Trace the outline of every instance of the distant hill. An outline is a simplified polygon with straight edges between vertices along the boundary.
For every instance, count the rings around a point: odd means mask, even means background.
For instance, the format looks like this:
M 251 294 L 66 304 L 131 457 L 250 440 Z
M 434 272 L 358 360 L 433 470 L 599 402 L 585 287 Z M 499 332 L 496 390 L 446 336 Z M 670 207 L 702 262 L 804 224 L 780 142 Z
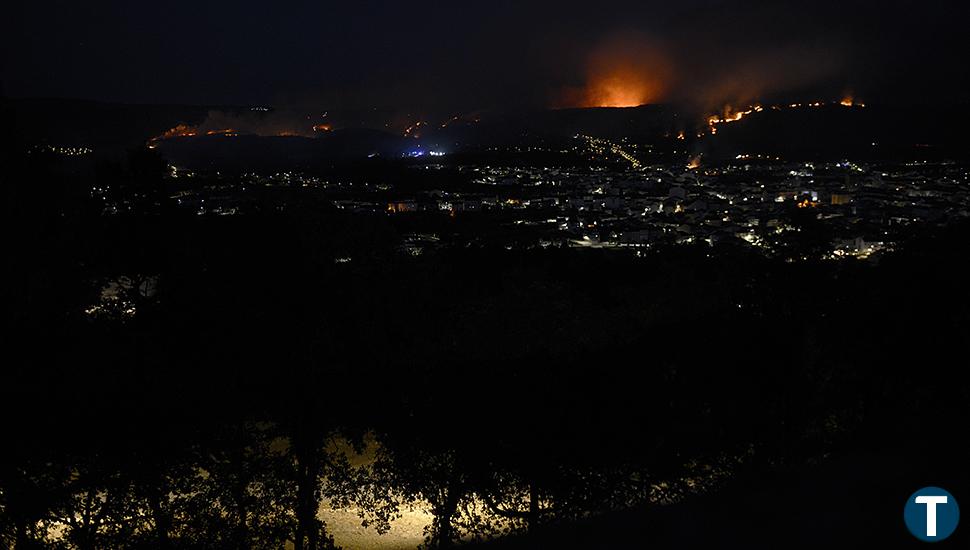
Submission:
M 967 159 L 970 148 L 970 110 L 941 106 L 885 106 L 847 107 L 831 104 L 817 107 L 784 108 L 753 113 L 736 122 L 718 125 L 717 134 L 700 139 L 695 145 L 697 152 L 703 152 L 707 161 L 733 160 L 737 155 L 768 155 L 790 160 L 830 160 L 847 158 L 861 160 L 940 159 Z
M 628 137 L 649 142 L 658 137 L 674 135 L 685 123 L 678 111 L 666 106 L 645 106 L 625 109 L 578 109 L 483 113 L 451 120 L 444 124 L 424 123 L 405 133 L 355 127 L 321 132 L 316 137 L 232 136 L 217 135 L 184 137 L 162 140 L 157 143 L 160 152 L 181 166 L 194 169 L 243 170 L 311 170 L 325 168 L 336 162 L 375 156 L 390 158 L 437 153 L 451 153 L 495 147 L 568 144 L 578 133 L 613 138 Z M 331 111 L 328 120 L 352 119 L 344 113 Z
M 220 135 L 183 137 L 158 141 L 157 146 L 162 155 L 174 161 L 177 165 L 195 170 L 250 171 L 262 172 L 271 171 L 313 171 L 327 168 L 335 162 L 378 156 L 385 157 L 402 157 L 412 145 L 406 138 L 378 130 L 360 129 L 334 130 L 319 137 L 242 135 L 233 137 Z
M 614 139 L 623 137 L 647 141 L 666 135 L 675 134 L 680 130 L 694 125 L 690 117 L 672 106 L 662 105 L 648 105 L 634 108 L 599 108 L 543 110 L 483 113 L 475 121 L 464 120 L 439 128 L 432 128 L 422 134 L 422 139 L 443 145 L 484 146 L 532 143 L 538 141 L 556 141 L 582 134 Z
M 124 104 L 77 100 L 53 99 L 9 99 L 4 101 L 3 110 L 17 141 L 29 144 L 48 143 L 65 146 L 84 146 L 102 149 L 125 149 L 143 144 L 146 140 L 180 124 L 193 125 L 201 123 L 211 109 L 233 110 L 232 107 Z
M 180 137 L 157 142 L 161 152 L 185 167 L 224 169 L 301 169 L 318 167 L 337 161 L 371 156 L 398 157 L 411 153 L 435 151 L 450 153 L 495 147 L 567 144 L 577 133 L 611 139 L 626 138 L 639 143 L 670 143 L 682 131 L 686 137 L 673 148 L 704 154 L 705 163 L 731 160 L 740 155 L 766 155 L 791 160 L 855 159 L 859 160 L 967 158 L 970 145 L 970 109 L 941 106 L 887 106 L 847 107 L 829 103 L 819 107 L 767 108 L 735 122 L 719 124 L 716 135 L 696 136 L 705 126 L 705 115 L 675 105 L 652 105 L 630 108 L 605 108 L 487 112 L 459 116 L 443 121 L 429 120 L 416 123 L 405 114 L 384 110 L 315 113 L 312 121 L 324 121 L 327 129 L 309 137 L 256 135 L 229 137 L 223 135 Z M 212 125 L 210 113 L 219 113 L 220 122 L 253 116 L 246 107 L 113 104 L 78 100 L 42 99 L 4 100 L 3 113 L 15 142 L 29 145 L 41 143 L 91 147 L 100 153 L 134 148 L 178 125 L 189 127 Z M 310 115 L 300 115 L 300 135 L 306 135 L 312 122 Z M 402 125 L 411 124 L 407 131 L 400 131 Z

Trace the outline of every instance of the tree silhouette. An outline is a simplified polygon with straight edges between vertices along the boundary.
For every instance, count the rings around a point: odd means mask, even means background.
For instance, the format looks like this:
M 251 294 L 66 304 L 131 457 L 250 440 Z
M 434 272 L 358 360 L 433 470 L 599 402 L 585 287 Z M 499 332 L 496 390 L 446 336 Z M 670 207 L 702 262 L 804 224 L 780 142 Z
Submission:
M 287 476 L 287 457 L 278 433 L 269 423 L 236 422 L 223 425 L 212 431 L 204 446 L 198 446 L 196 466 L 201 470 L 201 478 L 191 490 L 186 507 L 190 514 L 187 520 L 187 531 L 195 540 L 208 546 L 244 549 L 279 548 L 294 535 L 295 521 L 293 508 L 290 504 L 295 486 Z

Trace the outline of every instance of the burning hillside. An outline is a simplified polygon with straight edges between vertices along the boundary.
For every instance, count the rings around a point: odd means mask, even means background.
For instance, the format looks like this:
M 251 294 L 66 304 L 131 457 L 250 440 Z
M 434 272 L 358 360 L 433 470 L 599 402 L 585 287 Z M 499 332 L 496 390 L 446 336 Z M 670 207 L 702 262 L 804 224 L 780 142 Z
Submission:
M 755 104 L 739 109 L 729 105 L 724 107 L 721 113 L 709 116 L 706 122 L 707 127 L 706 132 L 712 135 L 716 135 L 720 125 L 736 122 L 754 113 L 759 113 L 766 110 L 779 111 L 799 109 L 811 109 L 829 106 L 851 107 L 864 108 L 866 104 L 855 102 L 852 97 L 847 96 L 838 101 L 831 102 L 819 101 L 804 103 L 791 103 L 764 107 L 760 104 Z M 703 137 L 703 131 L 697 137 Z

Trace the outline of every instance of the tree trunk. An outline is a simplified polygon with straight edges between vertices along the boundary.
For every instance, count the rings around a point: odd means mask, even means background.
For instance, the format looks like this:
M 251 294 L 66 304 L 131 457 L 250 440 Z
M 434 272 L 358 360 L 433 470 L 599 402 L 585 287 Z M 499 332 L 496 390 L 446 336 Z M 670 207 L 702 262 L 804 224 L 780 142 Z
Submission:
M 299 434 L 294 442 L 294 447 L 297 463 L 297 501 L 296 505 L 297 525 L 297 534 L 295 544 L 295 550 L 318 550 L 319 541 L 316 517 L 319 506 L 317 499 L 317 486 L 319 466 L 319 454 L 311 438 L 303 434 Z
M 438 510 L 439 527 L 437 535 L 437 542 L 432 545 L 438 548 L 449 548 L 453 546 L 454 538 L 454 532 L 452 524 L 452 519 L 456 513 L 460 497 L 460 492 L 455 486 L 449 486 L 447 490 L 443 504 Z
M 529 532 L 533 532 L 538 527 L 540 514 L 538 485 L 534 479 L 530 481 L 529 488 L 529 508 L 527 526 Z
M 240 481 L 242 489 L 237 496 L 238 500 L 237 505 L 237 538 L 238 542 L 237 547 L 241 550 L 245 550 L 249 548 L 248 531 L 248 511 L 245 502 L 245 489 Z
M 149 498 L 149 505 L 155 522 L 156 540 L 159 548 L 165 549 L 170 547 L 170 540 L 169 535 L 171 523 L 169 518 L 162 508 L 160 495 L 153 491 Z
M 82 522 L 79 528 L 79 536 L 77 542 L 77 546 L 79 550 L 94 550 L 94 537 L 97 527 L 94 525 L 92 516 L 93 514 L 92 506 L 93 508 L 94 491 L 90 488 L 85 495 L 82 512 Z
M 450 548 L 452 545 L 452 540 L 453 538 L 451 521 L 452 513 L 443 510 L 439 521 L 438 539 L 437 542 L 434 546 L 439 549 L 444 548 Z
M 27 527 L 27 523 L 22 519 L 18 518 L 16 525 L 15 550 L 25 550 L 29 548 L 30 542 L 28 538 Z

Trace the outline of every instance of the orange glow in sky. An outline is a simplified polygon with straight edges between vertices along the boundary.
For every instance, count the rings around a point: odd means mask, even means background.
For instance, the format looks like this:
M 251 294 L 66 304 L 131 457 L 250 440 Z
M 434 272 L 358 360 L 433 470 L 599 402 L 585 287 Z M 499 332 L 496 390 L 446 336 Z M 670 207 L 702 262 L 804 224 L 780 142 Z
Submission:
M 595 107 L 631 107 L 651 103 L 660 99 L 661 93 L 661 86 L 648 75 L 642 74 L 631 68 L 624 68 L 620 67 L 595 76 L 587 87 L 584 106 Z
M 635 67 L 615 66 L 592 71 L 584 87 L 566 89 L 560 97 L 556 107 L 633 107 L 657 102 L 663 99 L 665 88 L 663 82 L 664 78 L 661 73 L 653 73 Z
M 663 100 L 672 80 L 672 67 L 662 48 L 641 35 L 627 35 L 613 38 L 593 49 L 587 59 L 585 81 L 582 85 L 563 90 L 557 102 L 557 107 L 632 107 L 658 102 Z

